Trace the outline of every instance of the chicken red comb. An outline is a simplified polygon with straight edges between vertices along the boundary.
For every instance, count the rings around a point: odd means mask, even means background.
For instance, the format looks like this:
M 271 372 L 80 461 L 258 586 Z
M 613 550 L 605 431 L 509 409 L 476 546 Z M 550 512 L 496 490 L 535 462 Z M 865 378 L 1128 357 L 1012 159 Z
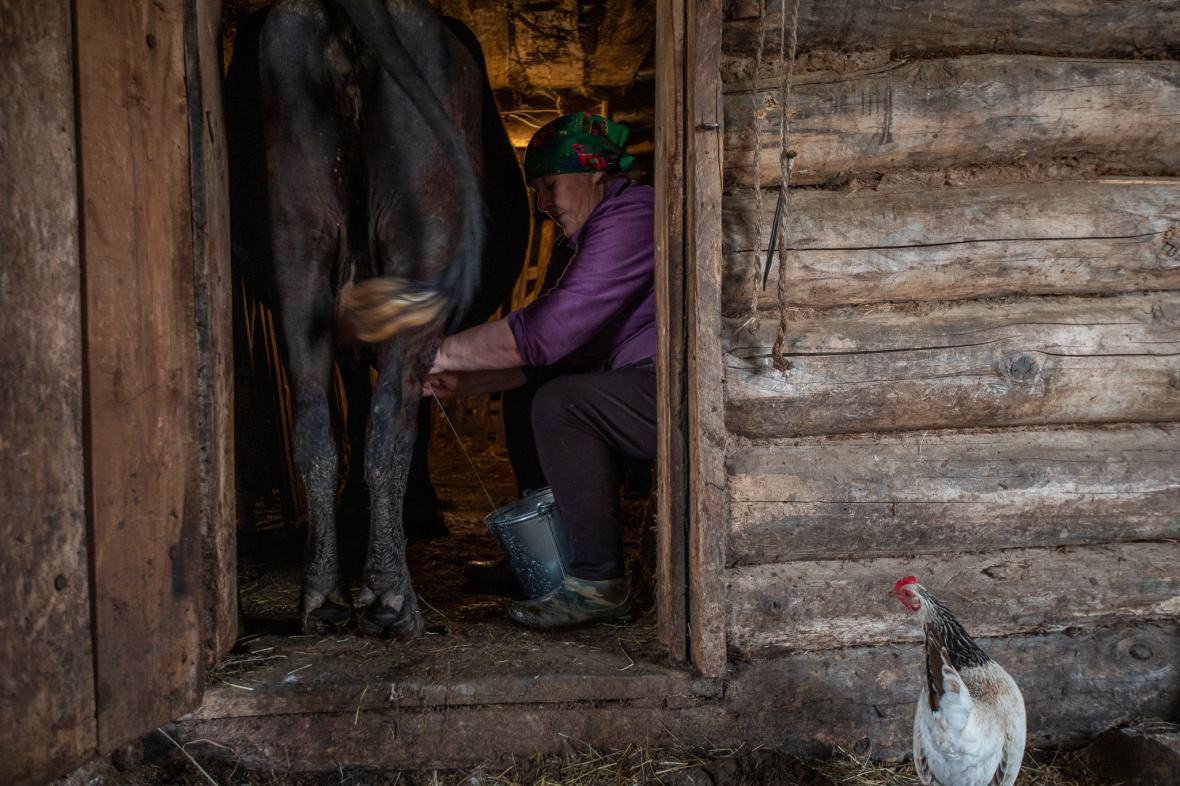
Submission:
M 912 575 L 904 577 L 896 582 L 894 589 L 894 592 L 899 591 L 902 586 L 917 583 L 916 577 Z

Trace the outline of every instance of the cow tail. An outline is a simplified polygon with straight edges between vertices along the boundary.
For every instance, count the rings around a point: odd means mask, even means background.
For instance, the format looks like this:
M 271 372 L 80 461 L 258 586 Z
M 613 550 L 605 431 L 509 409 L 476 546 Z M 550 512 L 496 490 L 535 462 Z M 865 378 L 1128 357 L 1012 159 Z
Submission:
M 448 317 L 456 320 L 469 305 L 478 286 L 485 227 L 480 185 L 463 141 L 440 100 L 398 37 L 382 0 L 338 0 L 382 66 L 423 117 L 442 148 L 454 174 L 460 197 L 461 223 L 452 259 L 438 276 L 422 281 L 383 277 L 369 279 L 342 292 L 340 303 L 360 340 L 374 343 L 384 340 L 400 330 Z

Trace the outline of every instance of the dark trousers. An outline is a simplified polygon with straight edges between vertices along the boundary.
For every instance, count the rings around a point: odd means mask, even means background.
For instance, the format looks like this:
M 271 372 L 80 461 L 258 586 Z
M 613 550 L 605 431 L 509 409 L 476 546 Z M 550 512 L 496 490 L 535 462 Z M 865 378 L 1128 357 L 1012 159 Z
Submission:
M 571 574 L 579 579 L 600 580 L 624 576 L 622 541 L 623 530 L 619 509 L 620 458 L 654 459 L 656 451 L 656 373 L 653 365 L 600 372 L 568 374 L 505 393 L 504 413 L 509 452 L 521 491 L 551 485 L 563 521 L 571 553 Z M 532 415 L 524 424 L 524 411 Z

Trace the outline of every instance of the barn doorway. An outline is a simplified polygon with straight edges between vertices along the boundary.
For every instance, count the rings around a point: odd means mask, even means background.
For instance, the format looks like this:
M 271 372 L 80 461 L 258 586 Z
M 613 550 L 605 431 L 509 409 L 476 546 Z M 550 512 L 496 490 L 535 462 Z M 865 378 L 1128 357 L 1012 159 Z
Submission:
M 285 686 L 330 683 L 344 688 L 397 681 L 477 680 L 508 675 L 521 679 L 577 677 L 657 679 L 686 660 L 685 607 L 684 549 L 657 538 L 652 466 L 630 466 L 622 504 L 628 524 L 626 563 L 640 588 L 644 614 L 627 626 L 601 625 L 555 638 L 510 627 L 504 616 L 506 599 L 471 589 L 461 570 L 468 560 L 496 558 L 498 551 L 482 522 L 493 506 L 515 500 L 518 490 L 507 459 L 500 394 L 444 402 L 446 413 L 430 400 L 430 472 L 439 503 L 437 511 L 419 510 L 408 555 L 411 576 L 419 598 L 427 634 L 415 641 L 390 643 L 366 639 L 346 628 L 315 637 L 302 634 L 297 617 L 306 512 L 290 446 L 292 408 L 271 305 L 248 272 L 234 269 L 234 299 L 238 491 L 239 599 L 242 621 L 239 644 L 213 673 L 213 707 L 230 707 L 243 689 L 281 694 Z M 588 110 L 629 126 L 628 151 L 638 159 L 637 179 L 656 185 L 656 9 L 653 1 L 511 4 L 439 0 L 440 12 L 462 20 L 480 38 L 502 118 L 514 144 L 521 151 L 535 129 L 561 114 Z M 368 521 L 363 493 L 357 493 L 359 463 L 341 446 L 353 482 L 340 494 L 343 567 L 357 586 Z M 528 256 L 512 296 L 501 312 L 522 307 L 535 297 L 560 228 L 539 212 L 534 217 Z M 233 56 L 235 36 L 266 3 L 242 0 L 225 4 L 226 64 Z M 350 407 L 346 369 L 335 377 L 339 432 Z

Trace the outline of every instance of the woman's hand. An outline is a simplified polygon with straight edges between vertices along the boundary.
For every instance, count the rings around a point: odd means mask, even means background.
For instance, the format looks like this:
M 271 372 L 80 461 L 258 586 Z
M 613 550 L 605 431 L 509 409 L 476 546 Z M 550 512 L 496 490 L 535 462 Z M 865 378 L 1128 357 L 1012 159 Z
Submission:
M 473 371 L 433 371 L 428 375 L 423 387 L 422 396 L 436 395 L 439 399 L 471 396 L 511 389 L 524 384 L 525 380 L 523 371 L 519 368 Z
M 451 398 L 471 395 L 468 390 L 472 385 L 471 375 L 479 372 L 432 372 L 428 376 L 423 386 L 423 396 L 429 396 L 433 395 L 439 398 Z

